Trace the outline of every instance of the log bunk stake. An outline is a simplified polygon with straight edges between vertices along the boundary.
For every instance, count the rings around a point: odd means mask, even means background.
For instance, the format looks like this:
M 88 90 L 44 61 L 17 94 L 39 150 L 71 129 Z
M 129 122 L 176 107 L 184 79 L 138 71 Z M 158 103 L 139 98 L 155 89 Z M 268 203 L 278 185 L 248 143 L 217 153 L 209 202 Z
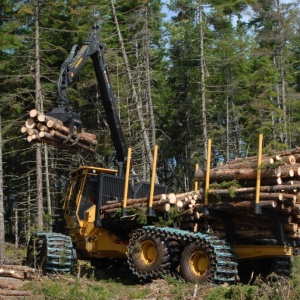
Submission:
M 29 112 L 29 118 L 25 122 L 24 126 L 21 127 L 21 133 L 27 134 L 26 138 L 28 142 L 39 142 L 47 144 L 52 145 L 60 149 L 73 150 L 82 150 L 90 152 L 95 153 L 95 149 L 98 144 L 95 135 L 90 133 L 84 132 L 78 133 L 75 128 L 73 135 L 69 138 L 69 128 L 63 125 L 61 121 L 57 119 L 47 116 L 34 109 Z

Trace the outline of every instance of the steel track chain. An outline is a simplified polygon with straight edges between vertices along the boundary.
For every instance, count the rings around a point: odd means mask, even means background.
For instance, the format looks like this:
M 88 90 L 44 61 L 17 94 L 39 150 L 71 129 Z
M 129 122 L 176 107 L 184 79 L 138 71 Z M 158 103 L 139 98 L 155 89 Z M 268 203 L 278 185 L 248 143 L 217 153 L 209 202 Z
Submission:
M 147 272 L 138 270 L 135 265 L 130 254 L 135 248 L 137 239 L 144 235 L 158 235 L 161 239 L 167 243 L 168 240 L 176 241 L 181 245 L 186 245 L 189 243 L 200 243 L 209 248 L 211 253 L 211 256 L 215 271 L 213 277 L 209 279 L 216 284 L 228 283 L 232 283 L 236 282 L 238 273 L 237 268 L 238 265 L 237 258 L 229 244 L 215 236 L 201 233 L 195 233 L 173 228 L 149 226 L 145 226 L 145 227 L 138 229 L 133 235 L 129 242 L 128 249 L 128 260 L 129 266 L 133 273 L 139 277 L 145 279 L 151 279 L 165 276 L 180 277 L 180 275 L 168 267 L 172 264 L 166 264 L 160 268 Z
M 278 258 L 274 258 L 274 272 L 279 276 L 290 278 L 292 271 L 292 265 L 291 258 L 289 257 L 276 257 Z
M 70 272 L 73 261 L 73 247 L 71 237 L 62 234 L 56 233 L 37 233 L 37 237 L 44 239 L 46 246 L 46 251 L 45 264 L 44 268 L 46 271 L 65 272 Z

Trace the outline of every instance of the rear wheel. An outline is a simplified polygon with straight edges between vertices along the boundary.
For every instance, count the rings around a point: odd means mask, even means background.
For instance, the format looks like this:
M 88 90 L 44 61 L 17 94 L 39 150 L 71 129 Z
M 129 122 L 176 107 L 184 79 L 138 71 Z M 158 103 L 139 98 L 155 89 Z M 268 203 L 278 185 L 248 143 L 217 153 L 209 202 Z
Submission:
M 198 243 L 192 243 L 186 246 L 182 254 L 180 264 L 180 271 L 181 275 L 186 281 L 191 282 L 197 282 L 202 283 L 207 282 L 212 280 L 215 271 L 216 259 L 211 253 L 206 244 Z
M 241 261 L 239 264 L 239 274 L 241 282 L 246 284 L 254 282 L 257 276 L 261 276 L 270 280 L 274 281 L 281 277 L 290 278 L 292 271 L 292 267 L 291 258 L 287 256 L 278 257 L 270 258 Z
M 291 257 L 287 256 L 281 256 L 283 257 L 278 257 L 274 258 L 274 265 L 273 269 L 276 274 L 283 277 L 290 278 L 292 273 L 292 264 Z
M 77 254 L 76 249 L 73 248 L 72 250 L 71 267 L 71 273 L 77 275 L 79 271 L 79 262 Z
M 41 236 L 35 235 L 33 235 L 30 239 L 27 249 L 27 262 L 30 267 L 38 269 L 45 271 L 45 268 L 47 260 L 46 254 L 45 243 L 45 238 Z

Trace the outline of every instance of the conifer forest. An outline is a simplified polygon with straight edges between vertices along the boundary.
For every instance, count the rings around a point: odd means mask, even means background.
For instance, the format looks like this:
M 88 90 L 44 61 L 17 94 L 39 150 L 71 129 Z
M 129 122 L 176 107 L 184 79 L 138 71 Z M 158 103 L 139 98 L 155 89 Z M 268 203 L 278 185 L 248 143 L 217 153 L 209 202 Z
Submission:
M 105 57 L 127 146 L 132 147 L 132 174 L 139 180 L 150 180 L 154 146 L 158 144 L 157 180 L 175 194 L 193 190 L 195 165 L 205 166 L 208 139 L 212 140 L 212 167 L 239 158 L 257 155 L 259 133 L 263 135 L 263 152 L 282 151 L 300 146 L 300 1 L 266 0 L 108 0 L 2 0 L 0 8 L 0 240 L 9 239 L 21 243 L 25 241 L 33 228 L 50 230 L 53 216 L 60 213 L 62 202 L 68 191 L 69 172 L 83 165 L 110 168 L 114 165 L 115 152 L 91 61 L 87 62 L 68 91 L 69 104 L 73 112 L 79 113 L 85 131 L 95 135 L 98 143 L 94 153 L 82 151 L 68 151 L 46 144 L 29 142 L 20 130 L 32 109 L 46 113 L 57 105 L 57 82 L 61 66 L 69 54 L 74 44 L 82 45 L 92 25 L 101 22 L 100 42 L 106 45 Z

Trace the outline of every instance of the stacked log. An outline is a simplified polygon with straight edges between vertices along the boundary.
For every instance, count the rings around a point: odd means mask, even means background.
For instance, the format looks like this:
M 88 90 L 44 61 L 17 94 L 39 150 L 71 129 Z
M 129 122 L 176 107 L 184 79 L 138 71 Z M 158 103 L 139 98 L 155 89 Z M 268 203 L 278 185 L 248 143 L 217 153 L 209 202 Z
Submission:
M 38 142 L 47 144 L 52 145 L 56 147 L 61 149 L 74 150 L 82 150 L 94 153 L 97 145 L 98 144 L 95 135 L 83 131 L 78 133 L 75 127 L 73 134 L 70 135 L 70 131 L 68 127 L 64 126 L 62 122 L 59 120 L 43 114 L 34 109 L 29 112 L 29 118 L 25 122 L 24 126 L 21 127 L 21 132 L 28 135 L 26 138 L 28 142 Z
M 196 203 L 197 194 L 193 192 L 184 193 L 175 195 L 174 193 L 166 194 L 155 195 L 153 198 L 153 209 L 158 211 L 167 212 L 169 211 L 171 207 L 176 207 L 180 209 L 184 206 L 187 207 L 189 206 L 191 202 Z M 127 200 L 127 204 L 126 208 L 131 209 L 129 208 L 134 208 L 147 207 L 149 202 L 149 197 L 143 197 L 145 198 L 129 199 Z M 114 213 L 118 210 L 123 207 L 123 201 L 113 201 L 108 203 L 100 208 L 101 212 L 110 213 Z
M 197 192 L 193 191 L 179 194 L 157 195 L 153 197 L 153 209 L 159 213 L 170 213 L 172 208 L 176 210 L 177 214 L 172 213 L 172 217 L 179 228 L 195 232 L 212 230 L 218 234 L 221 238 L 226 236 L 226 230 L 224 220 L 221 216 L 225 214 L 229 217 L 234 229 L 234 234 L 241 239 L 276 239 L 274 216 L 277 215 L 283 222 L 283 227 L 287 236 L 293 239 L 300 239 L 300 147 L 296 149 L 282 152 L 272 156 L 264 156 L 261 167 L 262 175 L 259 204 L 264 213 L 256 215 L 254 212 L 256 192 L 257 157 L 232 161 L 222 167 L 210 168 L 210 188 L 207 192 L 208 198 L 209 215 L 204 214 L 204 205 L 205 191 L 200 188 Z M 100 209 L 102 214 L 114 214 L 124 206 L 121 200 L 105 204 Z M 149 197 L 136 199 L 128 199 L 127 208 L 136 208 L 137 214 L 140 208 L 147 208 L 149 201 Z M 198 169 L 195 174 L 195 179 L 204 184 L 206 179 L 206 171 Z
M 36 274 L 38 273 L 36 269 L 30 268 L 26 266 L 16 265 L 4 265 L 4 264 L 0 266 L 0 276 L 8 277 L 12 277 L 12 278 L 24 280 L 28 279 L 32 279 L 36 278 Z
M 231 216 L 231 220 L 235 230 L 234 234 L 241 239 L 253 238 L 262 239 L 275 239 L 275 230 L 274 215 L 276 214 L 284 221 L 283 225 L 286 235 L 291 238 L 300 238 L 300 148 L 290 150 L 281 152 L 270 156 L 264 155 L 262 160 L 261 171 L 261 183 L 259 197 L 259 203 L 263 211 L 263 215 L 254 215 L 254 209 L 256 194 L 257 157 L 246 158 L 228 162 L 223 166 L 210 169 L 210 188 L 208 192 L 209 211 L 224 212 Z M 197 170 L 195 174 L 195 179 L 200 182 L 205 182 L 206 170 Z M 225 236 L 225 228 L 218 227 L 220 234 Z M 267 210 L 270 213 L 264 214 Z M 221 186 L 227 186 L 223 189 Z
M 174 222 L 179 222 L 184 227 L 188 227 L 191 223 L 194 231 L 194 221 L 200 220 L 202 213 L 194 210 L 197 202 L 201 202 L 201 196 L 199 192 L 185 192 L 187 193 L 173 194 L 175 193 L 155 195 L 153 198 L 153 204 L 152 208 L 159 214 L 162 213 L 170 213 L 171 209 L 176 210 L 177 214 L 171 213 L 174 218 Z M 126 210 L 132 212 L 132 209 L 135 210 L 137 215 L 141 212 L 139 211 L 144 208 L 145 211 L 148 206 L 149 202 L 149 197 L 133 199 L 128 199 L 127 202 Z M 100 214 L 107 214 L 113 217 L 123 206 L 123 201 L 109 201 L 104 205 L 100 207 Z
M 4 264 L 6 265 L 0 265 L 0 299 L 32 299 L 32 293 L 28 291 L 20 290 L 23 285 L 31 279 L 38 279 L 41 275 L 39 271 L 35 269 L 30 268 L 26 266 L 16 265 L 10 265 Z

